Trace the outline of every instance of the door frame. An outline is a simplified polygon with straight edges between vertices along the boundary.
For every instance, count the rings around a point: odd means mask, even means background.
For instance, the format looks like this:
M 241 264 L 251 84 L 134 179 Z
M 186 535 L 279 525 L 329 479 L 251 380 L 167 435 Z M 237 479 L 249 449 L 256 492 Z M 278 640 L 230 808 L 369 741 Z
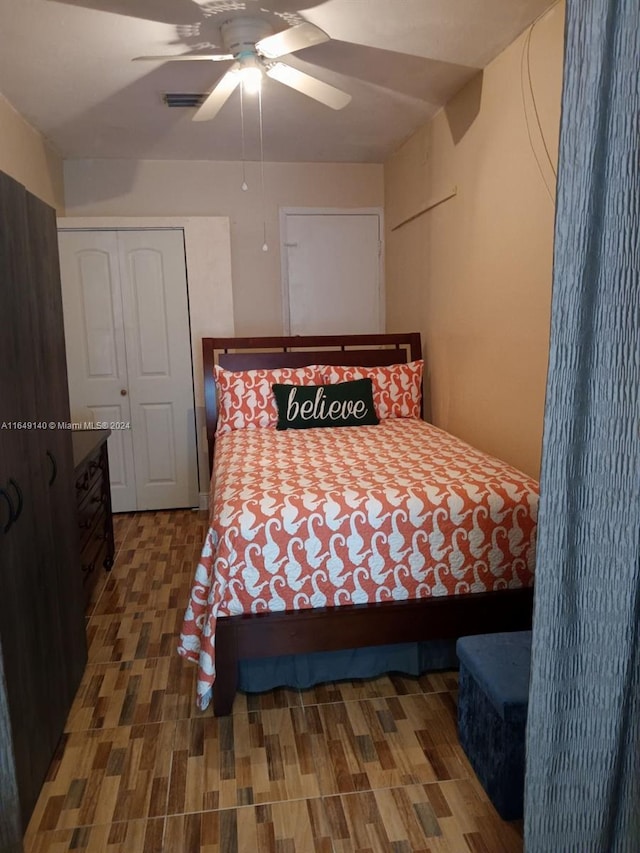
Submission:
M 385 295 L 384 262 L 385 250 L 384 211 L 382 207 L 359 208 L 324 208 L 296 207 L 279 207 L 280 240 L 282 324 L 285 336 L 289 336 L 291 332 L 289 290 L 287 239 L 287 215 L 307 215 L 311 216 L 320 215 L 374 215 L 378 217 L 378 291 L 380 327 L 376 331 L 381 333 L 385 331 L 386 323 L 386 299 Z
M 209 472 L 204 403 L 204 385 L 201 338 L 213 336 L 231 337 L 235 336 L 231 265 L 230 220 L 224 216 L 133 217 L 129 216 L 75 216 L 71 217 L 58 217 L 57 224 L 58 230 L 182 230 L 184 235 L 188 301 L 189 305 L 189 326 L 194 390 L 199 507 L 205 511 L 209 505 Z

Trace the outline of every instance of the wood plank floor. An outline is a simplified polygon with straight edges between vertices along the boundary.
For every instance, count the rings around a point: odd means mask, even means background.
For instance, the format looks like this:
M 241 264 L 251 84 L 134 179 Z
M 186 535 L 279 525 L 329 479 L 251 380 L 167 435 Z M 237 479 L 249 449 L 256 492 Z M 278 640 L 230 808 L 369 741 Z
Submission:
M 456 734 L 456 673 L 434 674 L 415 679 L 388 675 L 370 681 L 324 685 L 307 691 L 280 690 L 258 695 L 238 694 L 231 717 L 219 719 L 195 707 L 195 667 L 176 656 L 177 637 L 205 530 L 203 514 L 187 511 L 119 515 L 115 518 L 117 555 L 113 571 L 97 586 L 88 621 L 89 663 L 25 838 L 25 853 L 84 851 L 91 853 L 229 853 L 236 851 L 290 853 L 521 853 L 522 823 L 503 823 L 489 802 L 460 748 Z

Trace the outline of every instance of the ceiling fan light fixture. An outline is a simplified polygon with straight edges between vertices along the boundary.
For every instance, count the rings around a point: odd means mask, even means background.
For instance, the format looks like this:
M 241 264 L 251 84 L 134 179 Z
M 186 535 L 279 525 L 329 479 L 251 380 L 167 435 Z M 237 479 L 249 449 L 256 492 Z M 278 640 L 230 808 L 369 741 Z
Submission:
M 247 94 L 256 94 L 260 91 L 263 77 L 263 71 L 259 59 L 254 54 L 250 53 L 245 56 L 240 55 L 238 58 L 239 66 L 238 73 L 243 87 L 243 91 Z

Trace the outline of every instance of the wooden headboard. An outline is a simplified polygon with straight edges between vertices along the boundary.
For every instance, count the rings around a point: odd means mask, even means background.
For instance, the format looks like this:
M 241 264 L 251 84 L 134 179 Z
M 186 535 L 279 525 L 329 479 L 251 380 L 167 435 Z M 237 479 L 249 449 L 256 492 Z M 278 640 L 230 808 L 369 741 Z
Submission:
M 217 421 L 217 408 L 214 366 L 217 362 L 222 367 L 233 372 L 253 369 L 287 367 L 299 367 L 314 364 L 328 364 L 358 366 L 375 366 L 396 364 L 416 360 L 422 357 L 420 332 L 401 334 L 382 334 L 331 336 L 258 337 L 202 338 L 203 355 L 205 410 L 210 472 L 213 465 L 214 440 Z

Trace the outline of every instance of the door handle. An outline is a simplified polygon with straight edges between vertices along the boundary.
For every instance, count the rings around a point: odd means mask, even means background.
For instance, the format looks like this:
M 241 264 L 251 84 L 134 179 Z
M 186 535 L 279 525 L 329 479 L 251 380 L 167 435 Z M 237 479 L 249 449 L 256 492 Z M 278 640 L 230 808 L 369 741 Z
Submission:
M 122 397 L 127 396 L 127 390 L 125 389 L 121 389 L 120 393 Z
M 14 520 L 14 511 L 12 502 L 10 496 L 4 488 L 0 487 L 0 497 L 3 497 L 6 501 L 9 511 L 9 517 L 7 523 L 3 526 L 2 531 L 6 534 L 12 525 Z
M 52 486 L 57 476 L 57 464 L 54 456 L 52 452 L 46 449 L 46 454 L 51 462 L 52 468 L 52 473 L 48 483 L 49 486 Z
M 17 521 L 21 514 L 23 507 L 23 497 L 22 492 L 17 482 L 13 478 L 9 478 L 8 483 L 10 485 L 13 487 L 16 494 L 18 503 L 12 519 L 13 522 Z

